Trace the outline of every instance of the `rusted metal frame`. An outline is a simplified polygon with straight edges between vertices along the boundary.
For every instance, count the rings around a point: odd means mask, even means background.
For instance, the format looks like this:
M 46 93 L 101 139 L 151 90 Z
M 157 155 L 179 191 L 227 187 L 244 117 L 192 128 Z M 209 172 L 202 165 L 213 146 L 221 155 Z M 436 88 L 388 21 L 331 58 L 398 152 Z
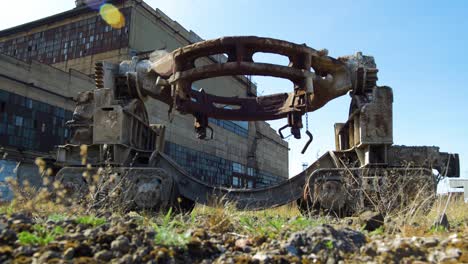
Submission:
M 177 73 L 188 71 L 195 68 L 195 60 L 199 58 L 222 53 L 228 54 L 228 64 L 235 62 L 237 66 L 247 63 L 252 63 L 254 66 L 252 55 L 258 52 L 264 52 L 280 54 L 288 57 L 292 63 L 287 67 L 274 65 L 273 67 L 291 68 L 296 68 L 295 59 L 298 53 L 304 53 L 310 55 L 319 53 L 315 50 L 307 47 L 284 41 L 266 38 L 250 37 L 227 37 L 224 38 L 206 41 L 198 43 L 185 47 L 179 49 L 173 52 L 174 64 L 174 72 Z M 223 73 L 223 75 L 230 75 L 249 74 L 247 67 L 246 71 Z M 268 72 L 264 73 L 259 72 L 260 75 L 275 76 Z M 284 77 L 280 75 L 276 77 L 289 78 L 289 76 Z M 246 67 L 244 65 L 238 68 Z M 280 68 L 278 73 L 282 72 Z M 254 72 L 257 69 L 253 68 Z M 219 66 L 215 64 L 214 67 Z M 229 71 L 234 70 L 230 68 Z M 212 67 L 213 65 L 208 65 Z
M 315 76 L 312 72 L 291 67 L 265 63 L 259 63 L 242 61 L 240 62 L 228 62 L 220 64 L 212 64 L 196 67 L 179 72 L 176 72 L 169 80 L 172 84 L 181 80 L 192 82 L 203 79 L 225 76 L 236 75 L 254 75 L 278 77 L 281 78 L 288 79 L 295 83 L 300 83 L 301 80 L 308 77 L 312 78 Z M 303 85 L 297 85 L 297 88 L 301 87 Z
M 155 64 L 153 68 L 160 76 L 165 77 L 172 86 L 173 103 L 178 111 L 182 113 L 189 113 L 195 116 L 195 128 L 199 138 L 206 138 L 206 126 L 204 121 L 211 117 L 219 119 L 256 121 L 257 120 L 271 120 L 287 117 L 288 123 L 286 127 L 291 127 L 291 132 L 296 139 L 301 137 L 300 131 L 303 126 L 301 117 L 304 113 L 318 109 L 332 99 L 345 93 L 351 88 L 351 80 L 350 75 L 344 63 L 335 59 L 326 56 L 327 51 L 317 51 L 304 45 L 300 45 L 280 40 L 255 37 L 226 37 L 197 43 L 176 50 Z M 266 96 L 259 100 L 245 100 L 234 97 L 216 97 L 200 91 L 199 93 L 192 91 L 192 82 L 217 76 L 254 75 L 270 76 L 288 79 L 295 85 L 293 93 L 281 95 Z M 265 63 L 254 63 L 253 54 L 263 52 L 278 54 L 288 57 L 290 62 L 288 66 L 284 66 Z M 227 54 L 228 58 L 226 63 L 198 66 L 194 64 L 199 59 L 221 53 Z M 214 104 L 234 105 L 238 109 L 222 109 Z M 259 103 L 263 101 L 269 101 L 268 109 Z M 309 144 L 313 138 L 309 131 Z M 312 72 L 311 67 L 317 72 L 319 76 Z
M 272 76 L 289 79 L 295 84 L 295 88 L 304 91 L 305 87 L 309 87 L 309 92 L 316 92 L 310 86 L 322 85 L 326 90 L 336 85 L 345 86 L 345 90 L 350 88 L 350 79 L 344 63 L 332 58 L 325 56 L 325 52 L 318 52 L 311 48 L 287 42 L 271 39 L 251 37 L 231 37 L 197 43 L 172 52 L 172 59 L 166 63 L 173 63 L 173 75 L 169 80 L 176 86 L 177 94 L 180 98 L 179 103 L 181 104 L 190 97 L 191 82 L 206 78 L 230 75 L 249 74 Z M 254 63 L 251 56 L 257 52 L 269 52 L 287 56 L 290 60 L 290 67 L 261 63 Z M 228 62 L 223 64 L 214 64 L 195 68 L 195 60 L 199 58 L 220 53 L 228 53 Z M 310 104 L 310 111 L 314 110 L 326 103 L 332 97 L 343 94 L 344 90 L 337 93 L 331 90 L 329 96 L 323 96 L 328 91 L 319 91 L 316 97 L 322 101 L 316 104 L 307 100 Z M 320 78 L 314 78 L 314 73 L 310 72 L 311 66 L 321 77 L 330 74 L 341 73 L 342 77 L 337 76 L 330 80 Z M 309 86 L 306 82 L 307 78 L 313 79 Z
M 302 172 L 294 177 L 273 186 L 255 189 L 236 189 L 212 186 L 192 176 L 179 165 L 165 154 L 160 152 L 152 154 L 151 161 L 153 166 L 161 167 L 174 176 L 179 191 L 182 196 L 196 202 L 203 204 L 209 204 L 216 197 L 225 201 L 233 201 L 239 209 L 257 210 L 280 206 L 308 196 L 303 194 L 309 191 L 307 182 L 314 182 L 310 177 L 313 172 L 322 167 L 328 165 L 333 167 L 334 162 L 329 153 L 325 153 L 315 162 Z
M 208 115 L 213 118 L 220 119 L 247 121 L 270 120 L 283 118 L 287 116 L 287 112 L 285 108 L 284 101 L 286 102 L 292 98 L 292 94 L 286 94 L 286 93 L 254 98 L 223 97 L 213 95 L 198 91 L 191 91 L 190 93 L 193 100 L 180 102 L 181 98 L 176 98 L 176 103 L 178 103 L 178 110 L 182 112 L 191 113 L 198 113 Z M 229 109 L 215 106 L 218 105 L 226 105 L 235 106 L 239 109 Z
M 246 74 L 254 74 L 284 78 L 291 80 L 294 84 L 296 89 L 296 97 L 302 97 L 299 103 L 293 98 L 288 109 L 286 102 L 276 107 L 284 108 L 280 111 L 291 112 L 296 111 L 295 106 L 302 112 L 316 110 L 330 100 L 347 92 L 351 87 L 349 74 L 344 63 L 340 61 L 327 56 L 325 51 L 317 51 L 308 47 L 280 40 L 254 37 L 227 37 L 193 44 L 176 50 L 153 65 L 152 69 L 161 76 L 169 79 L 174 88 L 174 95 L 177 109 L 182 112 L 192 113 L 193 109 L 201 110 L 202 106 L 196 107 L 190 102 L 191 92 L 191 82 L 212 77 Z M 254 63 L 251 56 L 258 52 L 269 52 L 287 56 L 290 60 L 289 67 L 262 63 Z M 228 53 L 228 62 L 223 64 L 217 64 L 195 67 L 195 61 L 199 58 L 221 53 Z M 234 99 L 225 100 L 225 104 L 235 104 Z M 314 69 L 320 76 L 315 78 L 310 68 Z M 256 120 L 267 120 L 269 116 L 258 113 L 266 118 L 256 118 Z M 323 79 L 321 76 L 333 75 L 333 78 Z M 315 93 L 312 97 L 306 98 L 311 92 Z M 313 89 L 314 85 L 322 89 Z M 340 86 L 334 92 L 335 86 Z M 235 110 L 226 110 L 225 112 Z
M 157 153 L 160 157 L 157 165 L 169 172 L 173 175 L 177 183 L 178 189 L 181 195 L 193 201 L 204 204 L 208 204 L 215 201 L 212 199 L 215 197 L 236 203 L 236 207 L 240 209 L 245 209 L 256 210 L 279 206 L 298 199 L 302 196 L 304 185 L 306 178 L 306 174 L 302 173 L 292 179 L 286 181 L 281 184 L 266 188 L 256 189 L 233 189 L 211 186 L 193 177 L 189 174 L 181 167 L 163 153 Z M 279 192 L 283 195 L 278 196 Z

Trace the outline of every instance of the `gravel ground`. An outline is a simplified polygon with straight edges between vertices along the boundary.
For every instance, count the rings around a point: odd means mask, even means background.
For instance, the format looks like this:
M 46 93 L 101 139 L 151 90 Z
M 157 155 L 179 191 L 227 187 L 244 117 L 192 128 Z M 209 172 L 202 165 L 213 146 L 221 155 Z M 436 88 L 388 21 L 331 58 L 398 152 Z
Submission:
M 274 239 L 260 235 L 248 236 L 232 232 L 218 231 L 202 226 L 187 230 L 186 243 L 182 246 L 164 246 L 157 242 L 158 233 L 156 229 L 144 224 L 141 216 L 130 215 L 122 216 L 107 216 L 105 223 L 95 224 L 84 224 L 72 219 L 40 221 L 26 214 L 15 213 L 9 216 L 0 214 L 0 263 L 179 263 L 468 263 L 468 233 L 467 229 L 450 232 L 445 232 L 439 236 L 406 238 L 395 235 L 378 234 L 370 236 L 368 232 L 354 230 L 345 226 L 349 224 L 342 221 L 332 225 L 322 224 L 294 232 L 283 231 L 279 238 Z M 20 236 L 24 236 L 24 231 L 40 234 L 47 240 L 47 234 L 53 234 L 53 239 L 26 244 L 20 241 Z M 158 239 L 174 239 L 170 237 L 164 237 Z M 39 224 L 43 229 L 38 229 Z

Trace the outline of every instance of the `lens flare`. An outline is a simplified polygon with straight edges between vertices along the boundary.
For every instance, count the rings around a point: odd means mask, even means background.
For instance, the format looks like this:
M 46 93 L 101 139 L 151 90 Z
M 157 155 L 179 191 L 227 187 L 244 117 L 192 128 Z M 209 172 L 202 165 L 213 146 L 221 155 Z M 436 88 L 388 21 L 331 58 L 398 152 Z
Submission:
M 103 19 L 112 27 L 116 29 L 119 29 L 125 26 L 125 18 L 118 8 L 111 4 L 103 4 L 100 8 L 100 14 Z

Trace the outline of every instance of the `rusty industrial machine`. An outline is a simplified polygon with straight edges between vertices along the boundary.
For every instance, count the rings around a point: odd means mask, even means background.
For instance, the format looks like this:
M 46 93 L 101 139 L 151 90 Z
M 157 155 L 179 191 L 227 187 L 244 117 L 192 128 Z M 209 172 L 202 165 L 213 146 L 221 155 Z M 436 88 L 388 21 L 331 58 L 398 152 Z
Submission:
M 328 52 L 276 39 L 249 36 L 245 37 L 226 37 L 197 43 L 180 48 L 170 53 L 159 51 L 146 58 L 137 58 L 117 64 L 103 62 L 96 65 L 96 89 L 79 94 L 73 119 L 67 123 L 73 131 L 69 144 L 58 147 L 56 163 L 61 168 L 56 176 L 76 195 L 88 191 L 89 179 L 82 174 L 99 175 L 101 184 L 96 196 L 108 197 L 110 192 L 119 191 L 120 200 L 132 208 L 155 210 L 172 207 L 188 210 L 196 203 L 209 204 L 215 197 L 235 202 L 239 209 L 264 209 L 296 201 L 305 212 L 313 212 L 323 209 L 343 215 L 351 214 L 369 206 L 378 206 L 381 211 L 395 203 L 401 203 L 402 199 L 389 200 L 384 197 L 413 196 L 423 191 L 434 194 L 438 175 L 459 177 L 459 155 L 440 152 L 438 147 L 410 147 L 393 145 L 392 116 L 392 88 L 377 85 L 377 68 L 373 58 L 360 53 L 336 59 L 328 56 Z M 300 174 L 276 185 L 259 189 L 235 189 L 209 185 L 192 176 L 164 153 L 164 126 L 150 123 L 143 101 L 147 98 L 158 100 L 170 106 L 170 110 L 195 116 L 194 128 L 199 138 L 210 137 L 208 118 L 249 121 L 268 120 L 285 118 L 288 122 L 279 132 L 289 127 L 294 138 L 301 138 L 302 117 L 308 112 L 317 110 L 333 99 L 349 93 L 351 100 L 348 121 L 334 125 L 336 149 L 325 154 Z M 278 77 L 290 80 L 293 84 L 291 92 L 257 97 L 222 97 L 191 89 L 193 82 L 208 78 L 233 75 L 257 75 Z M 290 61 L 288 66 L 254 62 L 253 55 L 258 52 L 273 53 L 288 57 Z M 226 53 L 227 62 L 198 65 L 196 59 Z M 311 143 L 312 135 L 306 131 L 309 140 L 303 151 Z M 378 204 L 375 199 L 386 202 Z

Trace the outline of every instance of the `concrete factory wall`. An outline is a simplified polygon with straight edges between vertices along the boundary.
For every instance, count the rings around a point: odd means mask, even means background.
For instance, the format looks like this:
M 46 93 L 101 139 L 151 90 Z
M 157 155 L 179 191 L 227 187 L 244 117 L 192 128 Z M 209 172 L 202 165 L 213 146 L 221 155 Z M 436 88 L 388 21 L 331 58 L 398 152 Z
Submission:
M 0 141 L 2 161 L 0 165 L 0 181 L 4 181 L 5 177 L 15 177 L 21 182 L 28 180 L 31 184 L 38 185 L 42 180 L 34 163 L 35 157 L 44 156 L 49 152 L 53 151 L 54 145 L 63 144 L 69 133 L 64 123 L 71 117 L 74 106 L 73 98 L 81 91 L 92 89 L 94 85 L 91 78 L 74 70 L 67 72 L 62 71 L 51 66 L 33 61 L 29 63 L 18 60 L 12 57 L 0 54 Z
M 70 110 L 73 109 L 73 102 L 66 98 L 74 96 L 80 91 L 93 88 L 89 80 L 83 81 L 71 76 L 79 71 L 92 76 L 95 62 L 104 61 L 117 62 L 128 59 L 137 54 L 146 54 L 156 49 L 165 49 L 169 51 L 202 40 L 193 31 L 188 31 L 161 11 L 153 8 L 141 1 L 126 1 L 120 7 L 126 19 L 124 28 L 114 29 L 104 24 L 96 12 L 84 7 L 78 7 L 60 14 L 0 32 L 0 51 L 25 61 L 38 60 L 70 73 L 59 71 L 43 65 L 47 70 L 40 69 L 42 64 L 35 62 L 25 64 L 18 61 L 17 66 L 20 73 L 17 78 L 27 83 L 33 82 L 61 96 L 49 95 L 43 91 L 26 87 L 13 89 L 10 83 L 0 89 L 12 89 L 25 96 Z M 231 175 L 233 171 L 244 175 L 250 180 L 256 178 L 258 187 L 267 185 L 288 177 L 288 146 L 266 122 L 236 122 L 216 120 L 209 120 L 214 130 L 214 139 L 210 141 L 197 141 L 193 127 L 193 116 L 175 114 L 173 121 L 169 122 L 167 106 L 150 98 L 146 103 L 151 123 L 161 123 L 167 125 L 166 140 L 166 152 L 197 176 L 205 175 L 204 180 L 216 184 L 231 184 L 239 186 Z M 216 95 L 245 97 L 256 93 L 256 86 L 243 76 L 214 78 L 194 83 L 193 89 L 203 89 Z M 211 58 L 204 58 L 196 63 L 206 64 L 224 60 L 224 56 L 215 56 Z M 14 72 L 14 68 L 3 67 L 1 73 Z M 31 66 L 33 71 L 21 70 Z

